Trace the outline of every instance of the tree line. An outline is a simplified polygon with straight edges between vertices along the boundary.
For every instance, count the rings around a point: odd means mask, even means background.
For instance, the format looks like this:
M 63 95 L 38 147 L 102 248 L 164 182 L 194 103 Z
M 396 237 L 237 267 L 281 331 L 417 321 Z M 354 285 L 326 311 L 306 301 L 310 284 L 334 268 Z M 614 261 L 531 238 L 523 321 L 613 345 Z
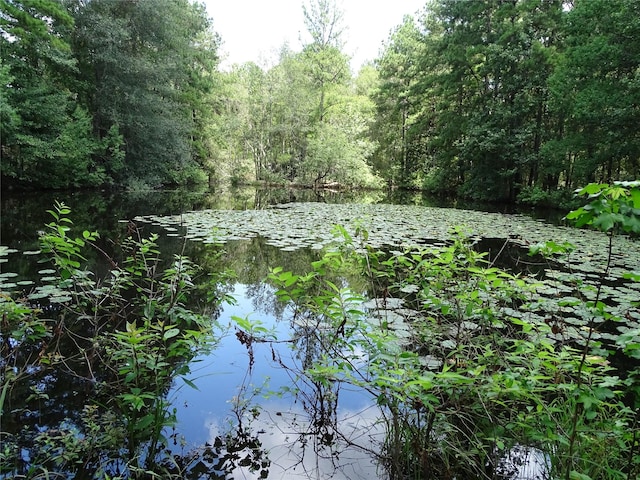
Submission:
M 2 47 L 0 114 L 2 122 L 2 181 L 56 188 L 107 185 L 129 189 L 214 180 L 365 187 L 398 186 L 479 199 L 558 203 L 567 192 L 587 182 L 631 179 L 640 176 L 640 43 L 640 4 L 633 0 L 432 0 L 391 32 L 377 59 L 353 74 L 345 48 L 345 27 L 340 9 L 333 0 L 311 0 L 303 5 L 306 35 L 299 50 L 286 45 L 266 64 L 245 63 L 223 71 L 219 66 L 220 39 L 203 6 L 185 0 L 99 1 L 73 0 L 0 0 Z
M 207 130 L 211 112 L 206 95 L 213 92 L 219 39 L 213 31 L 204 7 L 185 0 L 107 1 L 67 0 L 1 0 L 0 5 L 0 25 L 2 57 L 0 80 L 3 86 L 0 102 L 2 126 L 2 180 L 39 188 L 110 186 L 131 188 L 194 181 L 200 177 L 210 157 Z
M 380 82 L 375 98 L 378 111 L 375 129 L 380 148 L 374 158 L 391 170 L 386 176 L 397 183 L 418 185 L 435 192 L 453 192 L 462 196 L 485 200 L 558 201 L 560 195 L 588 182 L 631 179 L 640 176 L 640 107 L 640 43 L 640 3 L 634 0 L 495 0 L 475 1 L 435 0 L 417 20 L 408 17 L 394 32 L 378 63 Z

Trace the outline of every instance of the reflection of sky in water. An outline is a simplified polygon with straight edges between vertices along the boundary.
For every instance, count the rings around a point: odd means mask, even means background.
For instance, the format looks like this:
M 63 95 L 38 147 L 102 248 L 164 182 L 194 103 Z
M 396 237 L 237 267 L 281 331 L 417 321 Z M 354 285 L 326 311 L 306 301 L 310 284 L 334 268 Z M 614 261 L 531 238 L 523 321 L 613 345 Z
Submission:
M 359 478 L 379 478 L 379 472 L 372 456 L 359 448 L 338 448 L 337 455 L 335 446 L 331 449 L 315 443 L 310 437 L 305 449 L 298 441 L 299 433 L 305 430 L 305 419 L 309 416 L 298 406 L 276 401 L 268 401 L 262 405 L 262 413 L 252 425 L 256 431 L 264 431 L 260 438 L 271 462 L 269 478 L 279 479 L 312 478 L 354 479 Z M 382 429 L 373 427 L 377 419 L 377 409 L 373 407 L 364 407 L 360 410 L 341 408 L 338 414 L 338 423 L 342 434 L 352 443 L 365 448 L 374 448 L 382 439 Z M 258 473 L 252 473 L 247 469 L 241 468 L 235 471 L 235 478 L 259 478 Z M 212 431 L 212 439 L 219 432 Z
M 370 455 L 358 448 L 331 448 L 321 446 L 317 438 L 306 436 L 306 448 L 296 441 L 309 428 L 309 413 L 304 410 L 300 401 L 290 396 L 264 398 L 261 393 L 277 390 L 284 386 L 293 387 L 290 373 L 272 361 L 271 343 L 253 343 L 255 362 L 252 372 L 248 373 L 249 358 L 246 347 L 235 338 L 235 329 L 231 328 L 211 355 L 201 357 L 193 364 L 191 378 L 199 389 L 193 389 L 180 380 L 176 381 L 177 390 L 170 396 L 177 410 L 178 423 L 177 432 L 185 437 L 186 449 L 213 442 L 216 436 L 225 434 L 236 421 L 233 413 L 234 401 L 242 387 L 251 404 L 260 406 L 260 415 L 251 421 L 251 429 L 254 434 L 260 432 L 258 436 L 271 461 L 269 478 L 353 478 L 378 477 L 379 473 Z M 378 418 L 378 411 L 369 395 L 345 386 L 339 390 L 338 421 L 342 435 L 350 443 L 376 451 L 382 439 L 382 429 L 372 427 Z M 244 317 L 250 314 L 249 319 L 262 321 L 267 328 L 278 327 L 278 339 L 290 338 L 288 321 L 278 321 L 271 313 L 255 312 L 246 292 L 246 286 L 238 284 L 233 293 L 238 305 L 225 305 L 219 321 L 222 326 L 230 322 L 232 316 Z M 294 364 L 289 344 L 273 345 L 286 364 Z M 234 478 L 259 478 L 259 473 L 252 473 L 246 468 L 239 468 L 234 473 Z

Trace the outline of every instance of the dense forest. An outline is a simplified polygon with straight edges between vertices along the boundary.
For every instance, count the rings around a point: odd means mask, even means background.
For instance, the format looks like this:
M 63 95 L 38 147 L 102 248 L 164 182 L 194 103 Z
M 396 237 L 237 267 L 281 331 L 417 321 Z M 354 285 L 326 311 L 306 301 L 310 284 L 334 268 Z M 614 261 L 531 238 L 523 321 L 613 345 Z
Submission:
M 640 178 L 640 3 L 635 0 L 430 0 L 416 17 L 408 17 L 391 32 L 377 60 L 352 73 L 345 48 L 343 15 L 333 0 L 311 0 L 302 5 L 309 41 L 296 49 L 285 44 L 270 67 L 249 63 L 222 70 L 219 65 L 220 39 L 203 5 L 184 0 L 0 0 L 1 168 L 3 186 L 37 188 L 104 187 L 138 189 L 212 181 L 287 183 L 303 185 L 368 187 L 395 186 L 478 199 L 557 204 L 568 191 L 588 182 Z

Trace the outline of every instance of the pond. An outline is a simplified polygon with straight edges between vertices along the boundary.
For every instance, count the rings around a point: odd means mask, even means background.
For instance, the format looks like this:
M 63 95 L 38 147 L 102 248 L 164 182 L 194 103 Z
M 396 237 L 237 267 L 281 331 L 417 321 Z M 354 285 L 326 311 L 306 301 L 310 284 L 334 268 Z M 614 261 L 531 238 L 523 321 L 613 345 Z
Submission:
M 330 226 L 340 223 L 354 236 L 357 229 L 366 230 L 371 247 L 392 250 L 411 244 L 443 245 L 453 227 L 461 225 L 495 264 L 542 282 L 531 301 L 539 306 L 528 316 L 562 316 L 564 307 L 558 300 L 574 299 L 576 282 L 599 282 L 606 262 L 606 240 L 602 234 L 566 228 L 532 215 L 501 211 L 495 206 L 477 210 L 414 196 L 397 199 L 376 191 L 356 194 L 327 193 L 321 196 L 310 191 L 242 189 L 226 191 L 162 192 L 123 194 L 80 192 L 71 194 L 3 195 L 1 245 L 7 248 L 0 264 L 0 288 L 4 291 L 35 288 L 47 272 L 31 253 L 38 249 L 38 233 L 51 218 L 46 212 L 59 199 L 71 208 L 74 228 L 100 231 L 99 248 L 109 252 L 130 230 L 132 220 L 144 235 L 158 232 L 161 251 L 167 254 L 181 252 L 207 269 L 236 272 L 223 291 L 236 301 L 222 304 L 213 314 L 219 326 L 219 344 L 210 352 L 192 358 L 190 379 L 197 389 L 177 379 L 167 393 L 178 423 L 166 431 L 172 451 L 183 458 L 207 458 L 222 478 L 350 478 L 384 477 L 383 468 L 375 459 L 386 439 L 375 396 L 363 390 L 338 383 L 326 386 L 304 377 L 305 355 L 312 347 L 300 340 L 303 328 L 292 320 L 293 313 L 275 297 L 275 288 L 264 280 L 274 266 L 301 273 L 322 257 L 322 252 L 334 239 Z M 3 434 L 17 435 L 28 424 L 40 431 L 59 428 L 67 419 L 77 418 L 84 404 L 81 384 L 61 378 L 41 378 L 32 388 L 38 390 L 38 398 L 25 394 L 6 401 L 14 408 L 2 420 Z M 620 282 L 620 271 L 640 270 L 639 242 L 619 237 L 613 249 L 614 262 L 601 297 L 614 307 L 625 309 L 629 322 L 621 328 L 635 329 L 640 321 L 638 310 L 628 310 L 629 303 L 640 298 L 640 286 L 630 282 Z M 524 255 L 529 246 L 549 241 L 574 243 L 577 249 L 555 270 Z M 250 320 L 263 327 L 279 341 L 248 344 L 239 333 L 237 318 Z M 586 321 L 566 314 L 565 328 L 553 332 L 559 342 L 567 341 Z M 86 256 L 93 270 L 105 273 L 107 269 L 95 252 Z M 601 340 L 614 340 L 618 331 L 599 332 Z M 197 478 L 198 468 L 191 469 L 192 478 Z

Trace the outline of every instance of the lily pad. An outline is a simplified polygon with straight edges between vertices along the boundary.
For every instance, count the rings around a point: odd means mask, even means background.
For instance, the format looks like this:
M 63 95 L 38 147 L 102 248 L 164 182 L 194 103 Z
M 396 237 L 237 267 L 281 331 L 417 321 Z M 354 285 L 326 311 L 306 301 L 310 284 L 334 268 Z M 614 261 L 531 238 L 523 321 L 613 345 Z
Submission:
M 5 256 L 9 254 L 18 252 L 18 250 L 10 248 L 9 247 L 0 245 L 0 256 Z
M 68 296 L 56 296 L 54 297 L 50 297 L 49 300 L 52 303 L 64 303 L 68 302 L 72 300 L 72 297 Z

